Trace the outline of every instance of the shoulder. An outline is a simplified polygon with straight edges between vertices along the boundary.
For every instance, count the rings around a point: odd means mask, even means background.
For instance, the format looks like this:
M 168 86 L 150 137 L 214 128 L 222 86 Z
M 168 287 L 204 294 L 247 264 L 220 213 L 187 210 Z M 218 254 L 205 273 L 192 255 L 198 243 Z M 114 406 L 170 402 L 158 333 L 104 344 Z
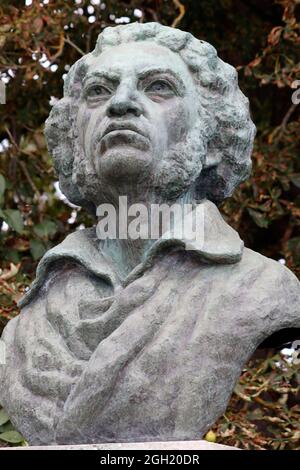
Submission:
M 278 286 L 278 282 L 282 283 L 287 282 L 292 285 L 292 287 L 299 291 L 300 287 L 300 283 L 295 274 L 289 269 L 282 264 L 275 260 L 267 257 L 259 253 L 247 248 L 244 248 L 243 256 L 240 265 L 242 269 L 247 271 L 251 271 L 256 270 L 258 278 L 263 278 L 267 281 L 269 279 L 271 283 L 276 283 L 276 287 Z
M 249 249 L 245 248 L 243 256 L 240 262 L 241 275 L 247 280 L 247 288 L 251 294 L 255 299 L 260 299 L 262 306 L 265 312 L 269 312 L 270 318 L 273 318 L 280 328 L 291 327 L 300 328 L 300 283 L 295 274 L 290 270 L 279 262 L 269 258 Z M 258 311 L 258 315 L 262 315 L 263 312 Z

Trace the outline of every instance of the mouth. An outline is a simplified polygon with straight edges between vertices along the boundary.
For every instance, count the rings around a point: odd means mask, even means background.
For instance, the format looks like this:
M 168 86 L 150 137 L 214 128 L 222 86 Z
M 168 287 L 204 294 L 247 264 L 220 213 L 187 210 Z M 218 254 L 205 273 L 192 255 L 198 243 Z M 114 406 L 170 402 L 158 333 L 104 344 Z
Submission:
M 120 134 L 126 134 L 124 133 L 130 134 L 134 133 L 139 135 L 145 138 L 148 138 L 148 136 L 136 126 L 132 123 L 128 122 L 121 122 L 119 123 L 113 123 L 109 124 L 102 135 L 102 138 L 105 137 L 110 134 L 115 134 L 113 135 Z
M 100 144 L 98 148 L 99 155 L 103 155 L 107 150 L 119 147 L 123 147 L 123 153 L 125 148 L 131 147 L 143 151 L 148 151 L 150 147 L 150 139 L 143 134 L 136 130 L 125 128 L 119 129 L 121 128 L 115 129 L 116 128 L 108 130 L 108 128 L 105 133 L 100 140 Z

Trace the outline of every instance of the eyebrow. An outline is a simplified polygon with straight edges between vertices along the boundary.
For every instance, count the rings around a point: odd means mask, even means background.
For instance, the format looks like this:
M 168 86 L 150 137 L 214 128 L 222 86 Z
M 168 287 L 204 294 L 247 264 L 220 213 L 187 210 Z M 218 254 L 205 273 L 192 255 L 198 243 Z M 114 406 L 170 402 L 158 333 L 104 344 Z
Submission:
M 171 75 L 181 86 L 180 95 L 186 91 L 186 87 L 184 83 L 178 74 L 172 70 L 168 68 L 158 67 L 154 68 L 152 67 L 148 67 L 143 70 L 137 74 L 138 79 L 145 79 L 148 75 L 163 74 Z M 121 73 L 102 70 L 96 71 L 88 73 L 83 80 L 83 85 L 89 80 L 95 78 L 104 78 L 104 79 L 116 82 L 120 81 Z
M 120 75 L 117 73 L 108 72 L 104 71 L 94 71 L 96 72 L 91 72 L 86 75 L 83 80 L 83 84 L 85 84 L 89 79 L 98 78 L 104 78 L 108 80 L 115 81 L 119 81 L 120 79 Z
M 185 88 L 184 84 L 182 80 L 178 74 L 172 70 L 168 68 L 159 68 L 161 67 L 154 68 L 150 67 L 148 68 L 147 68 L 138 73 L 138 77 L 142 79 L 146 77 L 147 75 L 152 74 L 167 74 L 171 75 Z

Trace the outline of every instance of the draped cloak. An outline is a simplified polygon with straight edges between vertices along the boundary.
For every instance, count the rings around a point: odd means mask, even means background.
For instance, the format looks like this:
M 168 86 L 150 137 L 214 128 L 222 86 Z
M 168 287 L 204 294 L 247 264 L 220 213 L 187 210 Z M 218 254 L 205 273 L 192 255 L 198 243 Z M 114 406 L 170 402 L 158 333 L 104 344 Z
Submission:
M 157 240 L 146 253 L 141 263 L 126 277 L 122 278 L 112 260 L 101 252 L 94 228 L 81 230 L 71 234 L 60 244 L 47 252 L 39 263 L 35 282 L 20 303 L 22 313 L 7 324 L 2 336 L 6 349 L 6 365 L 0 365 L 0 402 L 17 428 L 31 444 L 78 443 L 196 439 L 201 437 L 225 410 L 235 384 L 245 364 L 260 343 L 275 332 L 287 328 L 300 328 L 300 284 L 294 274 L 279 263 L 246 248 L 236 232 L 226 223 L 213 203 L 206 201 L 202 204 L 205 211 L 204 242 L 188 251 L 183 239 L 173 238 Z

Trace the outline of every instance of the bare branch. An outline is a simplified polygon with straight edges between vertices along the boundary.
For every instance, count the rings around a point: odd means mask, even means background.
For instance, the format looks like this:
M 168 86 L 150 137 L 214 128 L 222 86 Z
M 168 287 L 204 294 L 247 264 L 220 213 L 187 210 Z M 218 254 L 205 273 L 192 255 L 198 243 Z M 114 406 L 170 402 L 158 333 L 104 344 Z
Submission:
M 184 5 L 178 0 L 173 0 L 175 7 L 179 9 L 179 15 L 176 17 L 171 26 L 172 27 L 176 28 L 177 26 L 180 22 L 185 14 L 186 10 Z
M 71 40 L 68 36 L 63 40 L 72 47 L 83 56 L 86 54 Z

